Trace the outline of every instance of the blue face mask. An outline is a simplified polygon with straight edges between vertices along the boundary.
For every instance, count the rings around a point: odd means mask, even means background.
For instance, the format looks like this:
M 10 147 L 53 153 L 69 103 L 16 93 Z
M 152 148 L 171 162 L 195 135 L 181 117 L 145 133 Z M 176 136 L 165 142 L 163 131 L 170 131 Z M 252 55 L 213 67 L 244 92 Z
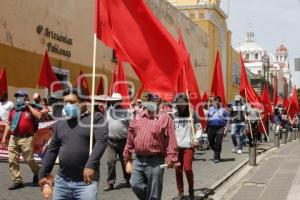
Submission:
M 25 98 L 23 97 L 17 97 L 16 100 L 16 106 L 19 107 L 24 105 L 25 103 Z
M 79 111 L 79 105 L 77 104 L 71 104 L 69 103 L 65 105 L 63 109 L 63 113 L 66 118 L 69 119 L 77 118 L 77 116 L 78 116 L 80 112 Z

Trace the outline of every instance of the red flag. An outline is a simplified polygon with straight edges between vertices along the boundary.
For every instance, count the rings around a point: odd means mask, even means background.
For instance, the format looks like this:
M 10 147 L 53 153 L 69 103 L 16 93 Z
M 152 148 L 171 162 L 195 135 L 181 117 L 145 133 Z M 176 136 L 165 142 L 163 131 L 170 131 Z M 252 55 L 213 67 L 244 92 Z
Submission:
M 145 85 L 141 84 L 137 93 L 136 92 L 135 101 L 141 97 L 142 93 L 144 90 L 144 86 Z
M 297 90 L 295 85 L 292 92 L 292 96 L 289 99 L 288 113 L 290 117 L 295 117 L 293 116 L 299 113 L 299 104 L 297 94 Z
M 274 80 L 274 86 L 273 101 L 273 105 L 275 108 L 278 104 L 278 98 L 277 89 L 278 89 L 277 86 L 278 88 L 277 83 L 278 79 L 277 81 L 277 74 Z
M 126 77 L 124 71 L 124 67 L 122 61 L 118 60 L 118 70 L 117 79 L 115 87 L 115 92 L 120 93 L 122 95 L 123 101 L 123 106 L 127 108 L 131 107 L 130 106 L 130 98 L 129 94 L 128 85 L 126 79 Z
M 269 88 L 268 84 L 265 84 L 263 90 L 261 97 L 262 102 L 264 106 L 264 113 L 266 117 L 268 113 L 269 114 L 271 115 L 272 113 L 272 109 L 271 100 L 269 94 Z
M 103 79 L 101 76 L 98 84 L 97 89 L 97 90 L 96 94 L 99 95 L 103 95 L 104 93 L 104 88 Z
M 89 98 L 90 94 L 87 80 L 82 71 L 80 71 L 79 76 L 78 74 L 76 85 L 79 83 L 79 87 L 83 95 L 88 96 Z
M 208 102 L 209 100 L 209 98 L 207 92 L 205 91 L 202 97 L 202 102 Z
M 182 66 L 184 53 L 172 36 L 142 0 L 96 0 L 95 27 L 95 31 L 99 39 L 108 46 L 117 50 L 119 59 L 130 63 L 139 78 L 143 84 L 149 91 L 160 94 L 162 98 L 166 99 L 163 94 L 173 95 L 176 90 L 176 85 Z
M 63 88 L 53 71 L 50 64 L 48 55 L 47 51 L 46 51 L 44 56 L 42 66 L 41 64 L 41 69 L 38 82 L 37 84 L 40 86 L 48 88 L 50 90 L 52 89 L 53 91 L 54 92 L 60 90 L 64 89 Z M 51 84 L 53 83 L 55 82 L 54 86 L 51 88 Z
M 261 100 L 253 88 L 250 84 L 248 80 L 246 70 L 243 59 L 241 53 L 240 56 L 241 67 L 240 78 L 240 95 L 244 97 L 246 100 L 246 102 L 250 104 L 254 107 L 259 109 L 263 109 L 261 105 Z
M 183 93 L 188 93 L 190 102 L 191 104 L 198 113 L 200 117 L 202 126 L 203 127 L 207 126 L 206 125 L 205 115 L 203 109 L 204 108 L 200 105 L 201 101 L 201 97 L 198 86 L 197 81 L 193 67 L 190 61 L 190 56 L 188 56 L 185 61 L 184 64 L 182 72 L 180 75 L 178 80 L 177 91 Z M 180 29 L 178 30 L 179 38 L 178 42 L 181 48 L 188 53 L 186 48 L 182 34 Z
M 0 74 L 0 97 L 2 97 L 4 93 L 8 93 L 7 77 L 6 73 L 6 69 L 3 65 L 3 67 Z
M 226 107 L 227 105 L 225 95 L 224 85 L 223 78 L 222 68 L 220 58 L 219 52 L 217 52 L 215 63 L 214 72 L 212 81 L 211 86 L 211 93 L 215 96 L 220 96 L 222 101 L 223 106 Z
M 113 71 L 112 78 L 111 79 L 111 83 L 109 91 L 109 96 L 113 95 L 111 94 L 117 91 L 114 90 L 116 90 L 115 87 L 117 79 L 117 68 L 115 67 Z
M 282 109 L 285 110 L 287 110 L 289 106 L 289 98 L 288 100 L 285 96 L 283 99 Z

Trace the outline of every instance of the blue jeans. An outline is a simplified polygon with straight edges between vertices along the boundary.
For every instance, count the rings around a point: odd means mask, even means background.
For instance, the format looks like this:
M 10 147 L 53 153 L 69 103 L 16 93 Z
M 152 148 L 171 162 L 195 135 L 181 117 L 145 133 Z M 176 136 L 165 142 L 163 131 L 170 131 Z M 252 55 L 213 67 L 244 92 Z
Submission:
M 150 157 L 144 156 L 136 156 L 135 160 L 133 162 L 133 167 L 130 181 L 131 187 L 136 196 L 139 200 L 160 200 L 162 195 L 163 182 L 163 178 L 164 170 L 160 169 L 160 165 L 165 163 L 164 162 L 164 157 L 162 156 L 154 156 Z
M 245 128 L 245 124 L 243 123 L 239 123 L 241 124 L 232 124 L 231 135 L 233 145 L 236 147 L 238 146 L 238 149 L 241 150 L 243 149 L 245 137 L 245 132 L 244 134 Z M 239 136 L 239 145 L 238 145 L 236 137 Z
M 90 185 L 88 185 L 84 182 L 79 182 L 69 181 L 57 175 L 55 179 L 53 195 L 53 199 L 51 200 L 98 200 L 98 183 L 97 181 L 93 181 Z

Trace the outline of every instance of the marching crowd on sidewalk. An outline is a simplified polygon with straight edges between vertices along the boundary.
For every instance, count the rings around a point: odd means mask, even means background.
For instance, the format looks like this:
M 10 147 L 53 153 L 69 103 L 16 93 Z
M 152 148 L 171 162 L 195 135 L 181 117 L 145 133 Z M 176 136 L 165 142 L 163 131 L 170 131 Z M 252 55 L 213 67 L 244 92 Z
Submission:
M 47 104 L 47 99 L 42 99 L 38 93 L 34 94 L 31 102 L 28 93 L 24 90 L 17 91 L 14 95 L 15 103 L 9 100 L 6 92 L 0 99 L 0 115 L 2 124 L 5 124 L 4 135 L 1 142 L 1 147 L 8 145 L 8 164 L 13 184 L 9 187 L 10 191 L 24 187 L 19 164 L 19 156 L 23 155 L 24 159 L 33 172 L 33 183 L 39 183 L 42 190 L 49 186 L 52 199 L 98 199 L 99 170 L 100 160 L 106 150 L 107 152 L 107 173 L 104 191 L 109 191 L 115 189 L 116 173 L 116 166 L 118 159 L 122 167 L 125 187 L 131 188 L 138 199 L 145 200 L 161 199 L 163 188 L 164 168 L 175 168 L 176 182 L 178 193 L 177 199 L 184 199 L 183 174 L 187 178 L 189 198 L 195 199 L 194 188 L 193 160 L 195 151 L 201 146 L 203 134 L 207 134 L 210 149 L 214 151 L 213 162 L 217 164 L 221 161 L 222 143 L 223 138 L 230 131 L 233 147 L 233 153 L 242 153 L 244 147 L 254 145 L 259 141 L 268 140 L 267 127 L 270 125 L 274 131 L 283 127 L 287 129 L 295 128 L 300 126 L 299 114 L 289 115 L 287 111 L 278 107 L 274 108 L 272 115 L 263 115 L 263 111 L 250 106 L 240 95 L 236 96 L 233 102 L 224 107 L 219 96 L 212 96 L 204 103 L 205 117 L 200 116 L 190 104 L 190 98 L 184 93 L 178 93 L 172 103 L 164 102 L 159 96 L 149 93 L 145 102 L 140 99 L 133 100 L 130 106 L 124 104 L 124 97 L 118 93 L 114 93 L 110 96 L 102 95 L 94 97 L 96 102 L 94 117 L 92 118 L 88 99 L 82 98 L 81 90 L 74 88 L 69 88 L 63 92 L 63 103 L 62 118 L 57 120 L 51 140 L 45 151 L 41 167 L 35 162 L 33 155 L 33 139 L 39 122 L 56 119 L 53 115 L 53 108 Z M 91 119 L 94 119 L 93 134 L 93 147 L 91 152 L 89 151 L 90 139 L 90 127 Z M 59 158 L 59 170 L 54 180 L 51 173 L 57 158 Z

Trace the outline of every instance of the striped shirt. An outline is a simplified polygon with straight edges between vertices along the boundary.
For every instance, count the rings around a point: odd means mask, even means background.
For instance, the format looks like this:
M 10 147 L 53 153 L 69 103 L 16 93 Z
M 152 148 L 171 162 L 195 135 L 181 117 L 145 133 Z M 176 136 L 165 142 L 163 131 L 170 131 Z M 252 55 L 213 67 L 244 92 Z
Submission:
M 142 156 L 152 156 L 161 155 L 165 156 L 167 161 L 172 161 L 176 162 L 178 158 L 178 151 L 176 139 L 175 134 L 174 124 L 171 117 L 165 112 L 161 112 L 156 119 L 150 119 L 147 113 L 148 112 L 144 112 L 140 119 L 132 121 L 130 125 L 128 130 L 128 134 L 127 143 L 123 153 L 125 161 L 131 158 L 132 153 Z

